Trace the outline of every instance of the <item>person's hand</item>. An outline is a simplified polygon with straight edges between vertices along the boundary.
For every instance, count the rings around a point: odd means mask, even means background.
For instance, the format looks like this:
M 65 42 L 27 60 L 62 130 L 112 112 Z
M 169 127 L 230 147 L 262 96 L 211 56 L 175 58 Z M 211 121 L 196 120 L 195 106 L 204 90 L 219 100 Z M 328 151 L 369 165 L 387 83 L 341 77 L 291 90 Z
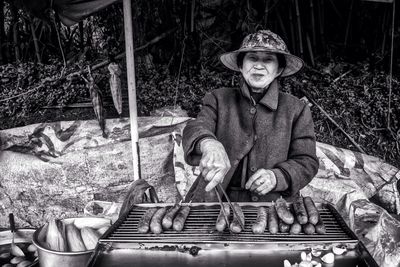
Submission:
M 245 188 L 260 195 L 264 195 L 268 193 L 275 188 L 277 183 L 275 174 L 274 174 L 272 170 L 260 169 L 259 169 L 250 177 L 245 186 Z
M 209 182 L 205 189 L 207 192 L 212 190 L 217 184 L 222 182 L 227 172 L 230 170 L 231 166 L 228 156 L 222 144 L 218 141 L 214 139 L 206 139 L 201 141 L 200 145 L 200 149 L 202 153 L 202 156 L 199 167 L 202 174 L 205 180 Z

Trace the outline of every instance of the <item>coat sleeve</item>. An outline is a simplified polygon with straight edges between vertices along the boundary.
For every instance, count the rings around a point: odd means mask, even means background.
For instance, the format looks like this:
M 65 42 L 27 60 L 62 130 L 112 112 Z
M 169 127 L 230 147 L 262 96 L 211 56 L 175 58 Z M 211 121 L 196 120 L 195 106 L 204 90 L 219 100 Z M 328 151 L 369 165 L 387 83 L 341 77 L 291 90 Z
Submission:
M 203 99 L 203 106 L 196 119 L 188 122 L 183 131 L 183 138 L 182 142 L 183 146 L 185 159 L 187 163 L 194 166 L 199 165 L 201 157 L 201 153 L 199 155 L 195 148 L 198 141 L 204 138 L 212 138 L 216 139 L 215 133 L 216 129 L 216 125 L 218 117 L 217 114 L 217 100 L 215 96 L 211 93 L 207 93 Z
M 288 154 L 288 158 L 287 160 L 276 165 L 275 167 L 281 169 L 283 173 L 284 173 L 288 183 L 288 188 L 284 194 L 293 195 L 309 183 L 318 171 L 319 163 L 316 153 L 316 141 L 314 129 L 314 125 L 310 109 L 306 104 L 297 119 L 293 123 L 291 141 Z

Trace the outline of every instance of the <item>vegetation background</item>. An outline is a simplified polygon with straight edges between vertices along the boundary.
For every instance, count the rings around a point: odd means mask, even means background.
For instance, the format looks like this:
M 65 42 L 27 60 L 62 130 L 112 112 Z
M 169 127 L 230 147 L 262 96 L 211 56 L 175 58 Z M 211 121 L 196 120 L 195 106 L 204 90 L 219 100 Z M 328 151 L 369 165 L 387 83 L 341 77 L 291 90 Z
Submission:
M 305 95 L 314 102 L 312 109 L 318 141 L 357 151 L 357 145 L 368 154 L 379 157 L 400 168 L 400 104 L 399 15 L 392 20 L 394 14 L 399 14 L 398 7 L 394 10 L 394 3 L 373 2 L 369 1 L 273 0 L 252 1 L 248 0 L 209 0 L 205 1 L 149 0 L 133 1 L 134 33 L 138 111 L 140 116 L 148 116 L 157 109 L 164 107 L 181 107 L 191 116 L 197 116 L 204 94 L 222 86 L 237 86 L 237 77 L 218 62 L 218 54 L 238 48 L 245 35 L 258 29 L 268 28 L 283 36 L 291 52 L 304 58 L 307 65 L 300 74 L 282 81 L 284 90 L 301 98 Z M 9 0 L 0 2 L 0 121 L 0 130 L 29 124 L 62 120 L 95 119 L 95 114 L 91 107 L 84 106 L 91 101 L 88 86 L 82 77 L 87 78 L 86 66 L 92 66 L 95 81 L 101 91 L 106 119 L 120 116 L 112 105 L 107 62 L 116 61 L 122 69 L 124 104 L 122 116 L 128 116 L 124 47 L 122 3 L 118 2 L 70 27 L 62 25 L 56 14 L 50 9 L 38 11 L 41 1 L 36 1 Z M 93 68 L 97 64 L 103 63 L 104 67 Z M 343 131 L 353 138 L 352 143 Z M 335 121 L 342 131 L 331 120 Z

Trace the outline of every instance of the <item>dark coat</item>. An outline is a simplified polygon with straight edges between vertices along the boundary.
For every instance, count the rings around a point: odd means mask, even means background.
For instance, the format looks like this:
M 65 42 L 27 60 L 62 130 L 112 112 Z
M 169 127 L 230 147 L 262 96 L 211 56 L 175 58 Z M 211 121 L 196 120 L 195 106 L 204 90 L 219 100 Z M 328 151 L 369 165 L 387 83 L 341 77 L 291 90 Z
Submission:
M 248 154 L 248 167 L 247 172 L 250 176 L 259 168 L 272 169 L 277 178 L 277 186 L 273 191 L 264 196 L 253 195 L 252 201 L 273 201 L 281 195 L 288 200 L 292 200 L 294 196 L 298 194 L 299 190 L 309 183 L 317 172 L 319 164 L 316 154 L 316 148 L 314 126 L 310 110 L 307 105 L 294 96 L 279 91 L 279 81 L 274 81 L 262 99 L 257 104 L 251 99 L 249 90 L 245 82 L 241 83 L 240 89 L 225 88 L 216 90 L 206 95 L 203 100 L 203 107 L 195 120 L 189 122 L 183 132 L 183 146 L 187 163 L 191 165 L 199 165 L 201 157 L 195 148 L 197 141 L 205 137 L 215 138 L 223 144 L 230 160 L 232 167 L 225 177 L 222 185 L 226 189 L 239 163 Z M 207 201 L 216 201 L 213 195 L 204 195 Z

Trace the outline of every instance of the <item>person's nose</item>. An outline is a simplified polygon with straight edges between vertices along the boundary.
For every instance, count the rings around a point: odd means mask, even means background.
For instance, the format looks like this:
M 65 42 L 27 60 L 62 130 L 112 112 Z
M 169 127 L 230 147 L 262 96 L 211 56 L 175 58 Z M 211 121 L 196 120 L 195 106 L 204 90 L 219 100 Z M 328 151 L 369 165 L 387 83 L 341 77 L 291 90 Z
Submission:
M 266 68 L 265 67 L 263 63 L 261 62 L 263 61 L 257 61 L 256 63 L 255 61 L 254 68 L 258 70 L 262 70 Z

